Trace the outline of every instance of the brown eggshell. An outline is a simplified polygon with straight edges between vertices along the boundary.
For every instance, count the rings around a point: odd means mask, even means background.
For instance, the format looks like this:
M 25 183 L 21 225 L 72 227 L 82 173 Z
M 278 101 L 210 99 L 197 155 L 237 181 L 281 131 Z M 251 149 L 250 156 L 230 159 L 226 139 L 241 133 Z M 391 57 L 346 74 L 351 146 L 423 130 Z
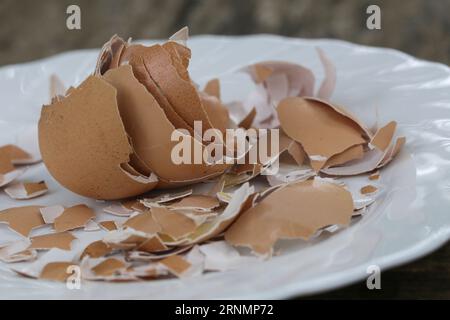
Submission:
M 118 109 L 116 98 L 116 89 L 98 76 L 90 76 L 79 87 L 75 89 L 64 99 L 42 108 L 39 124 L 39 141 L 40 149 L 44 162 L 52 176 L 60 183 L 71 191 L 87 197 L 102 199 L 118 199 L 137 195 L 153 189 L 158 181 L 137 181 L 120 166 L 128 163 L 133 150 L 129 143 Z
M 366 143 L 366 141 L 362 136 L 362 129 L 352 120 L 331 108 L 328 105 L 316 100 L 308 100 L 298 97 L 291 97 L 282 100 L 278 106 L 277 110 L 281 126 L 288 136 L 300 143 L 310 158 L 312 167 L 317 171 L 323 166 L 328 159 L 334 155 L 342 152 L 354 145 Z
M 104 75 L 105 80 L 107 81 L 117 89 L 117 97 L 120 113 L 127 133 L 130 135 L 135 152 L 144 163 L 162 180 L 167 182 L 182 183 L 189 183 L 202 180 L 221 173 L 227 168 L 227 165 L 185 164 L 175 164 L 171 158 L 172 149 L 179 141 L 171 141 L 171 136 L 175 129 L 166 116 L 158 104 L 156 100 L 134 76 L 130 66 L 123 66 L 118 68 L 110 70 Z M 193 149 L 195 145 L 202 147 L 201 143 L 190 136 L 185 136 L 190 142 Z M 147 175 L 151 172 L 145 172 Z

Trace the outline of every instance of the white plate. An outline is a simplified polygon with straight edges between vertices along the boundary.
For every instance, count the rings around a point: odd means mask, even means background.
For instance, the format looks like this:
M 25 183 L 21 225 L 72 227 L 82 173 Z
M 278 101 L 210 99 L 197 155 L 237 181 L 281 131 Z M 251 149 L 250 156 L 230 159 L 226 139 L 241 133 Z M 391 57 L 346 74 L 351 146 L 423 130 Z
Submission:
M 281 243 L 283 253 L 269 261 L 250 265 L 238 270 L 222 273 L 211 273 L 195 279 L 128 283 L 83 283 L 80 290 L 69 290 L 62 284 L 24 279 L 9 271 L 6 265 L 0 263 L 0 298 L 254 298 L 283 298 L 313 293 L 334 288 L 365 278 L 367 267 L 376 264 L 383 270 L 427 254 L 447 241 L 450 235 L 450 69 L 443 65 L 418 60 L 395 50 L 366 47 L 335 40 L 303 40 L 262 35 L 243 37 L 227 37 L 205 36 L 195 37 L 188 42 L 194 53 L 190 71 L 195 81 L 203 85 L 208 79 L 221 76 L 224 100 L 243 97 L 251 85 L 246 77 L 232 74 L 241 66 L 261 60 L 285 60 L 300 63 L 312 69 L 320 82 L 323 72 L 314 48 L 319 45 L 337 66 L 338 80 L 333 100 L 351 109 L 369 125 L 383 124 L 391 120 L 398 120 L 400 133 L 407 137 L 406 147 L 396 160 L 381 172 L 383 191 L 377 202 L 362 219 L 336 234 L 307 243 L 296 241 Z M 48 78 L 52 72 L 61 77 L 66 85 L 78 84 L 93 70 L 97 50 L 69 52 L 35 62 L 0 68 L 0 144 L 14 141 L 17 132 L 38 121 L 41 105 L 48 102 Z M 100 208 L 103 204 L 79 197 L 59 187 L 42 165 L 27 172 L 26 179 L 46 179 L 52 192 L 48 195 L 25 203 L 37 204 L 73 204 L 81 202 Z M 0 194 L 0 209 L 19 204 Z M 8 239 L 6 227 L 0 227 L 0 244 Z

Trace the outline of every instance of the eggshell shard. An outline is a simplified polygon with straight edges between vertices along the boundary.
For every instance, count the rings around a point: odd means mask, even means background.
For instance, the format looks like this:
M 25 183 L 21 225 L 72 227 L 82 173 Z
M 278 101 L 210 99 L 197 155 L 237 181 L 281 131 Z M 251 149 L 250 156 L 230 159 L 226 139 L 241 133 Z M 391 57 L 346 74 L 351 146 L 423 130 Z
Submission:
M 86 256 L 93 258 L 97 258 L 105 256 L 113 251 L 113 248 L 111 247 L 103 241 L 102 240 L 98 240 L 91 243 L 87 246 L 85 248 L 80 256 L 80 260 L 81 260 Z
M 56 232 L 58 233 L 53 233 L 32 237 L 31 238 L 31 244 L 29 248 L 30 249 L 44 250 L 48 250 L 54 248 L 58 248 L 62 250 L 71 250 L 72 241 L 77 238 L 69 232 Z
M 185 259 L 182 257 L 178 255 L 173 255 L 166 258 L 165 258 L 158 263 L 160 263 L 167 267 L 170 272 L 178 277 L 182 277 L 187 275 L 192 265 Z
M 51 73 L 49 87 L 49 92 L 50 100 L 52 103 L 63 98 L 65 94 L 66 90 L 65 86 L 62 81 L 57 75 Z
M 185 215 L 181 213 L 176 212 L 163 207 L 156 207 L 151 209 L 152 215 L 157 223 L 161 228 L 161 233 L 167 235 L 175 240 L 180 239 L 190 234 L 195 231 L 197 226 L 193 220 Z
M 161 45 L 156 44 L 148 47 L 140 45 L 132 45 L 126 48 L 121 58 L 122 64 L 129 63 L 134 69 L 138 67 L 138 63 L 143 63 L 143 67 L 147 73 L 145 76 L 149 75 L 150 77 L 167 100 L 177 115 L 179 115 L 190 127 L 194 127 L 194 121 L 202 121 L 203 125 L 202 129 L 206 130 L 212 127 L 208 117 L 201 103 L 199 96 L 195 87 L 190 81 L 187 81 L 181 77 L 172 63 L 170 53 L 165 50 Z M 155 90 L 150 87 L 152 95 Z
M 205 195 L 190 195 L 177 202 L 173 204 L 168 205 L 168 208 L 175 210 L 187 210 L 200 211 L 204 211 L 208 212 L 219 206 L 220 204 L 217 198 Z
M 336 85 L 336 79 L 337 77 L 336 72 L 336 68 L 332 61 L 327 57 L 325 53 L 321 48 L 317 47 L 316 49 L 324 70 L 325 75 L 323 80 L 316 94 L 319 99 L 329 100 L 333 93 Z
M 102 221 L 97 224 L 102 228 L 107 231 L 111 231 L 119 229 L 115 221 L 109 220 L 105 221 Z
M 25 237 L 29 237 L 28 236 L 32 230 L 41 226 L 46 225 L 41 215 L 40 210 L 41 206 L 25 206 L 21 207 L 10 208 L 0 211 L 0 223 L 7 223 L 11 229 L 15 231 Z
M 16 145 L 9 144 L 0 147 L 0 174 L 4 174 L 14 170 L 15 169 L 14 164 L 31 164 L 40 160 L 38 159 L 34 159 L 33 155 Z
M 62 232 L 72 230 L 83 227 L 85 227 L 89 220 L 93 219 L 95 216 L 95 214 L 92 209 L 91 209 L 85 205 L 76 205 L 64 210 L 62 214 L 58 216 L 54 219 L 54 228 L 56 232 Z
M 360 190 L 361 194 L 370 194 L 374 193 L 378 191 L 378 188 L 372 185 L 367 185 L 363 187 Z
M 395 138 L 395 130 L 396 126 L 395 122 L 391 122 L 378 130 L 372 138 L 369 144 L 372 148 L 365 152 L 362 158 L 349 162 L 342 166 L 322 169 L 321 172 L 330 175 L 338 176 L 357 175 L 375 170 L 375 169 L 380 168 L 390 162 L 400 150 L 406 141 L 404 137 Z
M 28 249 L 30 245 L 30 239 L 23 239 L 16 241 L 12 242 L 0 248 L 0 261 L 7 263 L 12 263 L 23 262 L 33 260 L 38 256 L 36 250 L 32 250 Z
M 52 263 L 68 263 L 71 265 L 76 265 L 73 262 L 75 256 L 75 252 L 63 250 L 57 248 L 53 248 L 46 252 L 36 260 L 30 264 L 28 264 L 12 268 L 12 270 L 19 274 L 27 277 L 36 278 L 40 278 L 42 272 L 46 266 Z
M 15 183 L 4 189 L 5 193 L 13 199 L 20 200 L 31 199 L 42 195 L 48 192 L 47 186 L 43 180 L 42 182 L 32 183 Z
M 0 174 L 0 187 L 3 187 L 9 184 L 22 175 L 25 171 L 26 170 L 20 169 L 13 169 L 13 170 L 8 172 L 4 174 Z
M 220 100 L 221 95 L 220 94 L 220 83 L 218 79 L 216 78 L 217 79 L 213 79 L 207 82 L 203 91 L 208 94 L 208 95 L 213 96 Z
M 139 182 L 129 177 L 120 165 L 130 162 L 130 156 L 133 152 L 120 117 L 116 100 L 116 89 L 100 78 L 95 76 L 91 76 L 64 99 L 42 108 L 41 117 L 39 121 L 39 144 L 43 159 L 49 171 L 56 180 L 71 191 L 88 197 L 100 199 L 118 199 L 141 194 L 154 188 L 158 182 Z
M 253 207 L 242 214 L 239 218 L 225 233 L 225 240 L 232 245 L 250 247 L 256 254 L 267 256 L 272 254 L 273 246 L 278 239 L 290 239 L 299 238 L 307 240 L 319 229 L 335 224 L 342 225 L 348 224 L 353 213 L 353 201 L 350 193 L 342 187 L 335 184 L 312 180 L 287 185 L 274 191 Z
M 344 151 L 352 146 L 365 143 L 366 141 L 362 136 L 362 130 L 355 122 L 335 111 L 327 105 L 313 100 L 308 100 L 297 97 L 283 99 L 278 106 L 277 110 L 282 129 L 290 137 L 301 144 L 303 148 L 311 160 L 311 164 L 316 171 L 320 170 L 327 160 L 333 156 Z
M 74 266 L 74 264 L 70 262 L 51 262 L 44 266 L 39 276 L 40 279 L 48 280 L 52 281 L 65 282 L 71 275 L 72 274 L 68 271 L 71 266 Z
M 64 211 L 65 209 L 63 206 L 59 205 L 55 205 L 53 206 L 43 207 L 39 209 L 42 218 L 46 224 L 53 224 L 56 218 L 60 216 Z

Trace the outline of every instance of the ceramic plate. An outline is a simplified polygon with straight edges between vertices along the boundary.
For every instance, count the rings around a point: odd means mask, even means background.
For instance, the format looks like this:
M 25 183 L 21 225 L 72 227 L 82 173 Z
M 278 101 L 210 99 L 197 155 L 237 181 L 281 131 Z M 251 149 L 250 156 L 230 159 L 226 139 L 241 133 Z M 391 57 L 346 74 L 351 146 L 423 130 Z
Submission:
M 194 37 L 188 42 L 194 54 L 190 69 L 193 79 L 201 85 L 211 78 L 220 76 L 224 101 L 244 97 L 251 87 L 249 79 L 235 72 L 243 65 L 264 60 L 284 60 L 302 64 L 312 69 L 320 82 L 323 72 L 314 47 L 320 46 L 336 65 L 338 74 L 337 85 L 332 100 L 349 108 L 370 126 L 381 125 L 395 119 L 399 125 L 399 133 L 407 137 L 406 147 L 392 163 L 382 171 L 378 200 L 361 219 L 356 220 L 351 226 L 327 236 L 321 236 L 308 243 L 300 241 L 283 241 L 277 247 L 281 254 L 268 261 L 249 265 L 237 270 L 220 273 L 210 273 L 198 278 L 182 280 L 177 279 L 134 283 L 116 283 L 86 282 L 77 290 L 70 290 L 63 284 L 32 280 L 16 276 L 5 264 L 0 264 L 0 298 L 88 298 L 194 298 L 284 298 L 310 294 L 342 286 L 367 277 L 367 268 L 372 265 L 380 266 L 382 272 L 388 268 L 413 260 L 434 250 L 450 238 L 450 69 L 443 65 L 419 60 L 395 50 L 369 47 L 331 40 L 305 40 L 262 35 L 242 37 L 226 37 L 206 36 Z M 69 52 L 34 62 L 0 68 L 0 144 L 17 141 L 17 134 L 35 125 L 39 117 L 41 105 L 48 102 L 49 76 L 55 72 L 67 85 L 78 84 L 93 70 L 97 54 L 96 50 Z M 46 205 L 59 204 L 69 205 L 84 202 L 100 211 L 104 204 L 77 196 L 59 186 L 48 174 L 43 163 L 28 170 L 23 179 L 47 181 L 51 192 L 45 196 L 25 203 Z M 13 201 L 1 192 L 0 197 L 0 209 L 25 204 Z M 7 242 L 15 236 L 4 225 L 0 227 L 0 244 Z

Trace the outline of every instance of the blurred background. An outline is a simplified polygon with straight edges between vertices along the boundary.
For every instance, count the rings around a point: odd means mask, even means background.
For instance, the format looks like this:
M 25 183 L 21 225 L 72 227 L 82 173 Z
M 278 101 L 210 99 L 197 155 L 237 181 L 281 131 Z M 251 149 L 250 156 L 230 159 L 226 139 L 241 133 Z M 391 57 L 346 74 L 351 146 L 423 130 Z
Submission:
M 369 45 L 392 47 L 425 59 L 433 60 L 450 64 L 450 0 L 410 0 L 406 1 L 380 0 L 189 0 L 0 0 L 0 65 L 33 60 L 64 51 L 85 48 L 98 48 L 115 33 L 125 38 L 166 38 L 181 27 L 188 25 L 192 35 L 201 34 L 239 35 L 258 33 L 270 33 L 294 37 L 315 38 L 336 38 Z M 381 9 L 382 30 L 367 30 L 366 25 L 366 8 L 371 4 L 377 4 Z M 81 9 L 81 30 L 67 30 L 66 25 L 66 7 L 71 4 L 78 4 Z

